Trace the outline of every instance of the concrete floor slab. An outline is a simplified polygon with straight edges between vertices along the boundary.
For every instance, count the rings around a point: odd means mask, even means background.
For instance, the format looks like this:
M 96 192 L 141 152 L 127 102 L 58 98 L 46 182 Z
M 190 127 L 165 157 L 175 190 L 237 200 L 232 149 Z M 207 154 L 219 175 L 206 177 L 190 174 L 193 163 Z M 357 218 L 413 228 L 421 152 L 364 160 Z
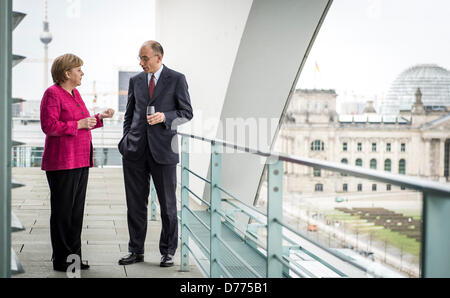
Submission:
M 121 266 L 117 263 L 120 258 L 127 254 L 129 237 L 127 223 L 127 214 L 125 195 L 123 184 L 123 173 L 121 168 L 107 169 L 91 168 L 88 186 L 82 235 L 82 248 L 83 260 L 88 262 L 90 269 L 81 271 L 81 278 L 100 278 L 147 277 L 168 278 L 172 277 L 185 278 L 204 277 L 196 266 L 191 266 L 191 272 L 180 272 L 180 255 L 176 255 L 175 267 L 163 268 L 159 267 L 160 256 L 159 249 L 159 239 L 161 226 L 159 214 L 156 221 L 149 221 L 145 249 L 145 262 L 127 266 Z M 12 207 L 13 211 L 25 226 L 26 230 L 21 232 L 12 233 L 12 246 L 25 270 L 23 274 L 14 275 L 13 278 L 66 278 L 67 274 L 54 271 L 50 260 L 52 252 L 49 227 L 50 219 L 50 212 L 49 191 L 45 173 L 38 168 L 13 168 L 12 173 L 16 180 L 26 182 L 26 186 L 13 190 L 12 201 Z

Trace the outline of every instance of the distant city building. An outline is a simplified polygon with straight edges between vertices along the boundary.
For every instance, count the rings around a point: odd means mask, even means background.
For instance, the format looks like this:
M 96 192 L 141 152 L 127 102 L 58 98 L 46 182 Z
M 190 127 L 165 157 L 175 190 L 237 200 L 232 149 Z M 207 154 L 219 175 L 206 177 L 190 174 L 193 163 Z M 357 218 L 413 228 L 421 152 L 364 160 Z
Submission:
M 119 82 L 118 87 L 119 85 L 118 111 L 121 112 L 125 112 L 128 98 L 128 90 L 130 78 L 139 73 L 140 72 L 120 71 L 119 72 Z
M 22 112 L 23 107 L 23 103 L 16 103 L 11 105 L 12 109 L 12 117 L 20 117 Z
M 18 116 L 22 117 L 31 118 L 35 118 L 39 119 L 40 117 L 40 107 L 41 101 L 39 100 L 28 100 L 22 103 L 21 114 Z
M 340 114 L 345 114 L 352 115 L 363 114 L 368 102 L 372 102 L 373 109 L 379 110 L 379 105 L 380 107 L 383 98 L 378 95 L 367 95 L 357 94 L 351 91 L 343 90 L 338 94 L 337 101 L 337 107 L 336 112 Z
M 351 115 L 358 114 L 362 114 L 367 103 L 355 101 L 344 101 L 346 102 L 341 102 L 340 107 L 340 113 L 343 114 L 347 114 Z
M 397 78 L 390 90 L 394 90 L 399 86 L 409 86 L 402 91 L 412 93 L 405 94 L 396 93 L 399 103 L 391 102 L 390 107 L 398 107 L 398 112 L 390 114 L 382 114 L 375 110 L 372 102 L 368 102 L 361 115 L 337 114 L 335 109 L 337 95 L 334 90 L 296 90 L 283 122 L 276 145 L 276 150 L 292 155 L 319 159 L 395 173 L 402 174 L 443 182 L 449 182 L 450 130 L 450 79 L 447 83 L 448 75 L 435 65 L 431 68 L 442 73 L 444 77 L 437 77 L 435 71 L 430 71 L 430 65 L 412 68 L 415 74 L 421 74 L 420 86 L 414 86 L 407 75 L 404 82 Z M 366 180 L 337 173 L 286 163 L 284 168 L 287 175 L 287 187 L 290 192 L 313 193 L 319 192 L 326 194 L 358 192 L 364 193 L 387 192 L 401 188 L 390 185 Z M 442 85 L 447 82 L 446 90 Z M 424 94 L 429 95 L 426 100 Z M 431 78 L 427 79 L 428 74 Z

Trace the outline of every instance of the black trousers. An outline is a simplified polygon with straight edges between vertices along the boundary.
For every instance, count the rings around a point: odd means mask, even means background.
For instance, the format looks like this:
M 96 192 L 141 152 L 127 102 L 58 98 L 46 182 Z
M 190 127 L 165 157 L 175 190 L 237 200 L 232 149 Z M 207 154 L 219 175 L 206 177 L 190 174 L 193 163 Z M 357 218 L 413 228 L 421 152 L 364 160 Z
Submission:
M 153 180 L 157 194 L 160 206 L 162 227 L 160 238 L 159 247 L 161 255 L 169 254 L 174 255 L 177 248 L 178 236 L 178 225 L 176 199 L 176 164 L 170 165 L 166 165 L 158 164 L 153 158 L 147 145 L 145 153 L 138 161 L 130 161 L 123 159 L 123 167 L 126 197 L 128 211 L 127 212 L 128 227 L 130 240 L 128 248 L 130 252 L 144 254 L 144 245 L 147 231 L 148 205 L 148 199 L 150 191 L 150 174 Z
M 67 170 L 47 171 L 46 174 L 50 190 L 51 213 L 50 222 L 50 229 L 53 252 L 52 258 L 54 263 L 61 264 L 66 263 L 68 255 L 75 254 L 79 255 L 81 261 L 81 235 L 83 223 L 83 217 L 87 185 L 89 172 L 89 167 Z

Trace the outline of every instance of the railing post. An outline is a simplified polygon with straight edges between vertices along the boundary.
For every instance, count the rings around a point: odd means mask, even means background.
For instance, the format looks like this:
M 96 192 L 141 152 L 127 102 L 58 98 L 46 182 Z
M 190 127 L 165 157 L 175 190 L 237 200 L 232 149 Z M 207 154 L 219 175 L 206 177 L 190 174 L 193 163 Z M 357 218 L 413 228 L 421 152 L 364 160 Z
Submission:
M 221 270 L 217 262 L 220 260 L 221 253 L 220 248 L 220 242 L 218 238 L 221 236 L 221 216 L 216 211 L 221 211 L 221 191 L 216 187 L 221 185 L 222 169 L 222 145 L 217 145 L 214 141 L 211 144 L 211 176 L 210 199 L 210 213 L 211 217 L 210 226 L 211 231 L 210 238 L 210 277 L 213 278 L 220 277 L 221 273 Z
M 11 276 L 11 87 L 12 47 L 12 0 L 0 1 L 0 122 L 0 217 L 0 278 L 7 278 Z
M 290 257 L 291 246 L 283 246 L 283 255 L 289 257 Z M 283 266 L 283 274 L 287 276 L 289 276 L 290 271 L 289 267 L 283 265 L 282 268 Z M 289 261 L 286 262 L 290 263 Z
M 150 189 L 150 195 L 151 201 L 150 199 L 151 215 L 151 219 L 152 221 L 156 221 L 156 200 L 157 196 L 155 186 L 154 187 L 153 177 L 151 178 Z
M 435 278 L 450 278 L 450 233 L 449 229 L 450 225 L 450 197 L 434 193 L 423 192 L 423 215 L 422 240 L 422 261 L 421 276 L 426 278 L 430 277 Z
M 268 168 L 268 185 L 267 208 L 267 277 L 279 278 L 282 277 L 283 269 L 283 265 L 276 258 L 276 256 L 281 259 L 283 254 L 282 237 L 282 227 L 276 220 L 282 221 L 282 191 L 283 161 L 278 160 L 272 163 L 269 163 Z
M 189 195 L 188 191 L 189 185 L 189 173 L 187 169 L 189 169 L 189 138 L 182 135 L 181 154 L 181 271 L 189 271 L 189 232 L 187 228 L 188 222 L 188 215 L 187 210 L 189 207 Z

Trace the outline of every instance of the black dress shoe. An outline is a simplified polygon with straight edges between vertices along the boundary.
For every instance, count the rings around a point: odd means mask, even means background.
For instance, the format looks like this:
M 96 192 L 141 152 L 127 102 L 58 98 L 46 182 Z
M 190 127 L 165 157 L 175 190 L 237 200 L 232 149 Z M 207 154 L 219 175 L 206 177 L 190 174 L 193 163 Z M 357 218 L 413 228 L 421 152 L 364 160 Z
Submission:
M 127 255 L 119 260 L 119 265 L 128 265 L 144 261 L 144 255 L 142 254 L 131 253 Z
M 173 256 L 168 254 L 167 255 L 163 255 L 161 258 L 160 267 L 172 267 L 174 265 Z

